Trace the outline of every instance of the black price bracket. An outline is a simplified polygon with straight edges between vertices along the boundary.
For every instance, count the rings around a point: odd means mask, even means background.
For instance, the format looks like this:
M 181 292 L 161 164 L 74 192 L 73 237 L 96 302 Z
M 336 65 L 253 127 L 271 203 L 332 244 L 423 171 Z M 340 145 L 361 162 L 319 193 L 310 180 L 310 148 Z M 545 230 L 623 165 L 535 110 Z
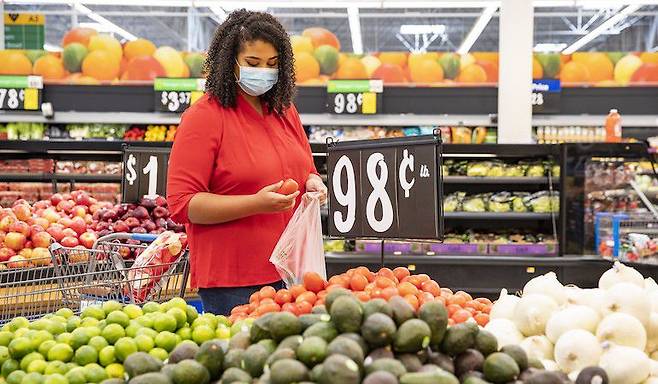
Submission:
M 381 113 L 381 106 L 382 102 L 381 97 L 383 90 L 383 80 L 330 80 L 327 84 L 327 108 L 329 113 L 343 115 L 374 114 Z
M 170 148 L 140 147 L 133 147 L 128 145 L 124 146 L 123 159 L 122 198 L 122 202 L 127 203 L 133 203 L 138 202 L 144 197 L 154 197 L 157 195 L 166 196 L 167 170 Z
M 33 111 L 40 110 L 42 97 L 43 81 L 41 76 L 0 76 L 0 110 L 19 111 Z
M 200 98 L 203 95 L 205 87 L 205 79 L 156 78 L 154 81 L 155 101 L 155 110 L 159 112 L 164 112 L 181 113 Z
M 410 138 L 398 138 L 334 143 L 330 141 L 328 148 L 329 234 L 334 237 L 355 238 L 410 239 L 442 240 L 443 234 L 441 163 L 442 159 L 440 138 L 435 135 Z
M 560 80 L 552 79 L 540 79 L 538 80 L 533 80 L 532 87 L 531 101 L 533 113 L 560 113 L 561 84 Z

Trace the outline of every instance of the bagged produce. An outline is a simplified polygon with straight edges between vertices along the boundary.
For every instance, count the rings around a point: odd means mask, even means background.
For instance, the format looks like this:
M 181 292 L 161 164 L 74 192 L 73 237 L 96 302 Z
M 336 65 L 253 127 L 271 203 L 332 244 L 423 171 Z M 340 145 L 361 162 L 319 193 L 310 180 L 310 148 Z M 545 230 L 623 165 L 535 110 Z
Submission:
M 281 236 L 275 247 L 269 260 L 273 263 L 288 288 L 300 283 L 305 272 L 316 272 L 326 280 L 326 271 L 324 254 L 320 208 L 320 197 L 318 193 L 305 193 L 302 197 L 301 202 Z
M 137 257 L 133 266 L 129 270 L 127 276 L 127 284 L 125 290 L 125 294 L 132 296 L 136 303 L 141 303 L 146 301 L 151 293 L 161 280 L 183 253 L 187 244 L 187 238 L 185 234 L 166 231 L 162 233 L 143 251 Z

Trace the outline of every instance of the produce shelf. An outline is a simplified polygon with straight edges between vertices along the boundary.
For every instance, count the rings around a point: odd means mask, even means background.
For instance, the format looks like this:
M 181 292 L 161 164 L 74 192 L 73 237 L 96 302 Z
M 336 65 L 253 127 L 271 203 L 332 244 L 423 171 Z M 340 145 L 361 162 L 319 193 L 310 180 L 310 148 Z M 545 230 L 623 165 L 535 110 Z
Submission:
M 444 214 L 445 219 L 474 220 L 551 220 L 555 215 L 556 219 L 560 213 L 538 213 L 528 212 L 526 213 L 512 212 L 446 212 Z
M 101 152 L 105 153 L 109 152 L 122 153 L 122 146 L 126 144 L 144 147 L 171 147 L 171 142 L 126 141 L 120 140 L 104 140 L 87 139 L 83 140 L 14 140 L 0 141 L 0 153 L 32 153 L 36 154 L 79 153 L 92 153 Z
M 40 173 L 27 173 L 23 174 L 0 174 L 0 181 L 9 182 L 40 182 L 61 181 L 86 182 L 98 182 L 102 183 L 119 182 L 121 181 L 121 175 L 98 175 L 76 174 L 62 174 Z
M 502 184 L 511 184 L 515 185 L 522 184 L 545 185 L 549 184 L 549 177 L 481 177 L 459 176 L 444 176 L 443 180 L 445 184 L 495 184 L 499 185 Z M 553 185 L 559 183 L 559 178 L 557 177 L 552 180 Z

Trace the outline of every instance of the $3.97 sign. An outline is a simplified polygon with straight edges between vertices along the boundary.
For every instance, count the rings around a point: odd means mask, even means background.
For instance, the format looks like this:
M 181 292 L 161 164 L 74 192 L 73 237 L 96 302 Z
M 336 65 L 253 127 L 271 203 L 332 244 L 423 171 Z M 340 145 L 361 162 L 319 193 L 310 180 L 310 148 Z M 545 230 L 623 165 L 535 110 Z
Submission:
M 205 79 L 156 78 L 154 81 L 155 99 L 155 110 L 161 112 L 182 112 L 199 99 L 203 95 L 205 87 Z
M 144 197 L 155 197 L 156 195 L 165 196 L 166 192 L 166 186 L 167 168 L 170 149 L 165 148 L 135 147 L 127 146 L 124 148 L 123 161 L 122 202 L 127 203 L 134 203 L 139 201 Z
M 441 159 L 440 142 L 438 136 L 422 136 L 414 138 L 403 138 L 333 143 L 328 146 L 329 229 L 329 236 L 352 238 L 362 237 L 398 239 L 441 239 L 443 234 L 440 166 Z
M 41 101 L 43 81 L 41 76 L 0 76 L 0 110 L 20 111 L 21 110 L 39 110 L 41 105 Z

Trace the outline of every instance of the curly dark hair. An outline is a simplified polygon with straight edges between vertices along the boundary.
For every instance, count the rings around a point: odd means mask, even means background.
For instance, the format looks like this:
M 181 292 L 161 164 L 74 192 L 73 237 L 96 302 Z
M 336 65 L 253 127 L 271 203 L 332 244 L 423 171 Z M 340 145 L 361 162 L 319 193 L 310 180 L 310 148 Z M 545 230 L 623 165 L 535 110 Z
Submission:
M 206 74 L 206 91 L 223 106 L 232 108 L 236 107 L 237 89 L 237 83 L 234 73 L 234 67 L 238 53 L 245 42 L 260 40 L 272 44 L 278 52 L 278 80 L 274 87 L 261 96 L 261 100 L 268 110 L 281 114 L 290 106 L 294 97 L 295 91 L 294 58 L 288 34 L 278 20 L 268 13 L 251 11 L 240 9 L 230 13 L 228 17 L 217 29 L 208 51 L 204 67 Z

